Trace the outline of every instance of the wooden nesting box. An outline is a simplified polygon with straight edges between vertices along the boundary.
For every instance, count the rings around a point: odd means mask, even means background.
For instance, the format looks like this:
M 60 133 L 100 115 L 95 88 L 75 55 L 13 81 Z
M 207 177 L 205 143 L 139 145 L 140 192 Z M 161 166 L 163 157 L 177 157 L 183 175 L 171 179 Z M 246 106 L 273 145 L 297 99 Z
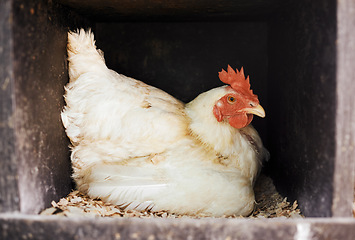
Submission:
M 50 0 L 2 0 L 0 4 L 0 212 L 0 239 L 48 238 L 56 233 L 56 239 L 67 239 L 75 236 L 90 239 L 164 239 L 168 238 L 251 239 L 325 239 L 329 238 L 350 239 L 355 235 L 355 222 L 351 218 L 354 189 L 355 101 L 354 65 L 355 57 L 355 2 L 351 0 L 288 1 L 274 0 L 251 0 L 191 1 L 177 0 L 166 2 L 150 0 L 146 1 Z M 200 93 L 221 84 L 216 73 L 230 64 L 235 68 L 244 66 L 246 74 L 250 75 L 253 88 L 266 110 L 267 118 L 253 121 L 272 156 L 265 168 L 266 173 L 272 177 L 279 191 L 292 200 L 298 200 L 301 210 L 307 218 L 295 220 L 187 219 L 168 220 L 158 219 L 75 219 L 37 216 L 38 212 L 49 206 L 50 202 L 68 194 L 72 188 L 68 143 L 60 119 L 60 112 L 63 106 L 64 86 L 68 80 L 66 57 L 67 30 L 91 27 L 95 33 L 98 47 L 104 50 L 108 67 L 158 87 L 186 102 L 191 100 Z

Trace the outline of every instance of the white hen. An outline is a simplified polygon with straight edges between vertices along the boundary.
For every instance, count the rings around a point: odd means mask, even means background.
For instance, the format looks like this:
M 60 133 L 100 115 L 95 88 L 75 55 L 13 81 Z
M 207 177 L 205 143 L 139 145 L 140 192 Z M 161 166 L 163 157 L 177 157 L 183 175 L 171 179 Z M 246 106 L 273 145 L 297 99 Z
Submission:
M 66 104 L 61 116 L 66 132 L 72 143 L 72 153 L 73 177 L 79 190 L 94 198 L 99 198 L 127 209 L 148 210 L 155 211 L 166 210 L 172 213 L 204 216 L 247 215 L 253 210 L 254 202 L 253 184 L 261 166 L 261 161 L 267 154 L 257 133 L 250 123 L 253 114 L 264 116 L 264 111 L 259 104 L 257 97 L 245 89 L 244 83 L 249 84 L 249 79 L 245 80 L 243 71 L 235 72 L 229 66 L 228 73 L 223 70 L 220 74 L 221 80 L 229 84 L 201 94 L 194 100 L 186 105 L 163 91 L 136 80 L 117 73 L 107 68 L 102 53 L 96 49 L 93 33 L 82 29 L 77 32 L 69 32 L 68 37 L 68 54 L 70 82 L 65 88 L 66 92 L 65 96 Z M 244 107 L 236 107 L 235 101 L 245 102 Z

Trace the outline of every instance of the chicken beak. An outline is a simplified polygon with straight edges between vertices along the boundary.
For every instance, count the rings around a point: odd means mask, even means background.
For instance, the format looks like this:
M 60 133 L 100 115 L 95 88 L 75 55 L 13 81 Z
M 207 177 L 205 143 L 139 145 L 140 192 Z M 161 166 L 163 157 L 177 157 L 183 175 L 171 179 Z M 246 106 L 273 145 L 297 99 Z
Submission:
M 258 106 L 254 106 L 249 108 L 245 108 L 244 111 L 249 114 L 253 114 L 263 118 L 265 117 L 265 111 L 261 105 L 256 105 Z

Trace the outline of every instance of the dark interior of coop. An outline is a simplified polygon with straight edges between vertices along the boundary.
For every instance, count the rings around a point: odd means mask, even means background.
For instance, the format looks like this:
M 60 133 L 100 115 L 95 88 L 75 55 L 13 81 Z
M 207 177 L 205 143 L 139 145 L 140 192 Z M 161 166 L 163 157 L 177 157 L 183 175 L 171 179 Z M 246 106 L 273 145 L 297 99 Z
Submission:
M 250 77 L 251 87 L 267 113 L 265 118 L 254 117 L 253 124 L 260 134 L 264 144 L 271 154 L 270 160 L 264 164 L 263 172 L 272 178 L 279 192 L 290 200 L 297 200 L 303 214 L 307 217 L 332 217 L 334 160 L 335 154 L 335 119 L 331 112 L 335 109 L 336 25 L 335 1 L 314 2 L 310 1 L 227 1 L 226 5 L 205 1 L 163 3 L 159 5 L 154 1 L 123 1 L 119 4 L 109 1 L 61 0 L 57 2 L 41 3 L 23 3 L 28 5 L 17 7 L 16 11 L 35 10 L 25 13 L 36 17 L 29 23 L 22 23 L 23 19 L 18 19 L 17 41 L 25 43 L 28 54 L 18 54 L 23 59 L 31 59 L 25 67 L 31 74 L 18 82 L 20 90 L 27 99 L 18 98 L 18 104 L 24 108 L 31 100 L 38 110 L 23 117 L 26 121 L 23 125 L 33 133 L 32 146 L 23 146 L 23 163 L 32 172 L 20 172 L 20 197 L 29 201 L 21 204 L 21 211 L 28 213 L 37 213 L 50 205 L 51 200 L 57 200 L 69 193 L 74 186 L 70 177 L 69 142 L 60 121 L 60 112 L 64 105 L 64 86 L 68 81 L 66 57 L 66 31 L 81 28 L 91 28 L 95 35 L 97 45 L 103 52 L 109 68 L 164 90 L 184 102 L 189 102 L 201 93 L 223 84 L 218 77 L 218 72 L 230 65 L 235 69 L 243 67 L 246 75 Z M 36 35 L 39 41 L 32 41 L 29 33 Z M 36 69 L 35 64 L 42 65 L 41 69 Z M 14 51 L 21 52 L 23 47 Z M 31 78 L 38 79 L 31 82 Z

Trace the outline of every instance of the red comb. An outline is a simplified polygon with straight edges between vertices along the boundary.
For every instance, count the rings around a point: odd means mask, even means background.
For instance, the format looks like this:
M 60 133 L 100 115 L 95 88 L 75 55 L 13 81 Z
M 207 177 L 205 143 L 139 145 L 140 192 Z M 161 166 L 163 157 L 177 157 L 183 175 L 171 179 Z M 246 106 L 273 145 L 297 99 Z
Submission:
M 228 65 L 227 73 L 223 68 L 221 72 L 219 72 L 219 77 L 221 81 L 225 83 L 230 85 L 233 89 L 244 94 L 245 95 L 249 95 L 249 97 L 258 99 L 257 98 L 257 97 L 250 88 L 249 75 L 246 79 L 245 77 L 243 67 L 241 67 L 241 71 L 236 70 L 235 72 L 232 67 Z

